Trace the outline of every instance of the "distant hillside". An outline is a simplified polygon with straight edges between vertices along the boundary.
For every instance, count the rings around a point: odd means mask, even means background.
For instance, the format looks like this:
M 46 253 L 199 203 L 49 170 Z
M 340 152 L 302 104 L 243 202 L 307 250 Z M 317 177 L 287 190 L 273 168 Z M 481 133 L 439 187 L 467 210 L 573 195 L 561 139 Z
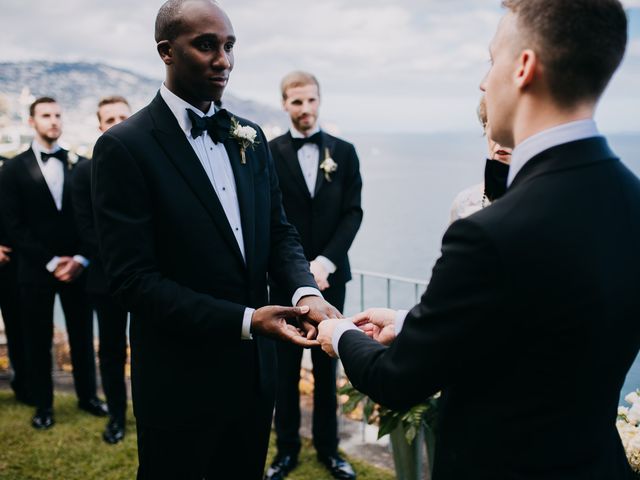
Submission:
M 162 80 L 148 77 L 126 70 L 99 63 L 74 62 L 69 63 L 42 61 L 13 63 L 0 63 L 0 93 L 6 97 L 13 106 L 11 117 L 17 121 L 20 117 L 18 98 L 26 86 L 34 97 L 46 95 L 52 96 L 59 101 L 65 110 L 65 134 L 71 134 L 70 130 L 75 130 L 73 137 L 86 137 L 78 129 L 77 123 L 84 123 L 92 132 L 95 128 L 95 115 L 97 100 L 106 95 L 118 94 L 126 97 L 134 109 L 139 109 L 150 101 L 158 90 Z M 238 115 L 249 118 L 264 126 L 275 126 L 286 127 L 287 121 L 285 114 L 278 109 L 252 101 L 247 101 L 226 93 L 223 99 L 226 108 Z

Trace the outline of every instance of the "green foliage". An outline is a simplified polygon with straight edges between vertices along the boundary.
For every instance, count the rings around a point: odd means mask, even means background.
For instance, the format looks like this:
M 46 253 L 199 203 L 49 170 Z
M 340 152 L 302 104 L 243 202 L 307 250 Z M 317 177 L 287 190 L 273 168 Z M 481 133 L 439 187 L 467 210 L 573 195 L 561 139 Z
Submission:
M 422 426 L 434 432 L 437 420 L 437 413 L 438 395 L 433 396 L 426 401 L 416 405 L 406 411 L 397 412 L 377 404 L 368 397 L 353 387 L 349 382 L 338 390 L 338 394 L 345 395 L 349 398 L 343 406 L 344 413 L 349 414 L 353 412 L 361 405 L 363 413 L 362 417 L 368 424 L 377 424 L 379 428 L 378 433 L 378 439 L 388 434 L 400 424 L 404 426 L 406 442 L 412 444 Z

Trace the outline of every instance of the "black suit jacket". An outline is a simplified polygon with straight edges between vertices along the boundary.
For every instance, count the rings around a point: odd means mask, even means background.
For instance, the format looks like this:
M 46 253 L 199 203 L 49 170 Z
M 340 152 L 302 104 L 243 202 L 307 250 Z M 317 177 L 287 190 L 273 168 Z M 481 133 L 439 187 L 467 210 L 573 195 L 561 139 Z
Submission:
M 599 137 L 557 146 L 531 159 L 517 175 L 504 197 L 484 210 L 452 224 L 443 238 L 442 252 L 422 301 L 409 312 L 402 332 L 388 349 L 357 332 L 348 332 L 340 339 L 339 350 L 347 373 L 354 385 L 377 401 L 396 409 L 405 409 L 442 389 L 440 428 L 435 461 L 435 479 L 628 479 L 629 469 L 615 425 L 620 388 L 640 346 L 640 252 L 640 182 L 610 151 L 604 139 Z
M 267 303 L 267 272 L 277 278 L 291 296 L 298 287 L 316 285 L 309 271 L 296 231 L 286 220 L 282 207 L 280 190 L 265 137 L 258 126 L 242 118 L 237 121 L 258 130 L 257 144 L 246 151 L 246 164 L 242 165 L 238 142 L 230 137 L 225 143 L 234 173 L 240 208 L 246 258 L 245 263 L 218 198 L 203 168 L 171 111 L 158 94 L 150 105 L 101 136 L 94 150 L 92 181 L 96 231 L 111 290 L 131 314 L 132 375 L 134 406 L 138 420 L 146 425 L 203 427 L 203 418 L 211 426 L 219 417 L 242 413 L 244 399 L 255 394 L 257 384 L 262 395 L 272 400 L 274 395 L 275 349 L 272 341 L 257 336 L 254 341 L 241 341 L 241 325 L 246 306 L 259 307 Z
M 103 266 L 98 249 L 98 242 L 95 230 L 93 215 L 91 192 L 91 161 L 80 163 L 75 169 L 71 187 L 73 204 L 78 232 L 83 242 L 90 264 L 86 272 L 86 287 L 87 291 L 93 294 L 105 295 L 109 292 Z
M 292 140 L 289 132 L 269 142 L 278 175 L 283 197 L 283 203 L 288 219 L 296 228 L 300 235 L 307 259 L 310 261 L 321 255 L 332 261 L 337 267 L 336 272 L 329 277 L 329 281 L 332 285 L 344 284 L 351 279 L 348 251 L 357 233 L 362 221 L 361 195 L 362 183 L 359 168 L 359 162 L 354 146 L 343 140 L 322 132 L 321 139 L 319 164 L 324 160 L 326 148 L 338 166 L 337 170 L 330 174 L 330 181 L 326 180 L 323 170 L 319 169 L 313 199 L 309 193 Z
M 0 194 L 2 198 L 2 213 L 9 238 L 17 250 L 18 258 L 18 280 L 20 284 L 53 285 L 58 283 L 54 276 L 46 270 L 46 264 L 55 256 L 72 256 L 77 254 L 87 256 L 87 249 L 81 242 L 77 232 L 70 186 L 76 167 L 89 160 L 80 157 L 75 164 L 67 162 L 64 168 L 64 179 L 62 208 L 59 212 L 31 148 L 7 162 L 3 168 L 0 187 Z

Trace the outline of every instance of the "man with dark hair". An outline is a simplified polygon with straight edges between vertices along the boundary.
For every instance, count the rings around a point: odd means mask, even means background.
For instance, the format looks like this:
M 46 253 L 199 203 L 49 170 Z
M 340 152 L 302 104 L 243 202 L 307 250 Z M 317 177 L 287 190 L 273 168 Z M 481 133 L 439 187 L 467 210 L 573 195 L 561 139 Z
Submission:
M 100 258 L 97 239 L 94 225 L 91 194 L 91 162 L 83 162 L 76 167 L 72 187 L 72 195 L 79 235 L 88 249 L 88 258 L 90 262 L 86 277 L 86 290 L 97 314 L 99 329 L 99 350 L 98 354 L 102 385 L 106 397 L 109 413 L 109 419 L 102 438 L 106 443 L 115 444 L 124 439 L 127 399 L 125 379 L 125 368 L 127 353 L 127 311 L 118 304 L 109 294 L 103 266 Z M 120 96 L 111 96 L 99 100 L 97 113 L 99 124 L 99 130 L 103 132 L 127 119 L 130 115 L 130 107 L 125 98 Z
M 318 121 L 320 101 L 319 85 L 316 77 L 306 72 L 296 71 L 285 76 L 281 83 L 283 108 L 289 114 L 292 126 L 289 132 L 271 141 L 270 146 L 283 195 L 283 205 L 288 219 L 297 229 L 314 277 L 325 298 L 342 311 L 345 303 L 346 284 L 352 277 L 347 253 L 362 222 L 361 193 L 362 181 L 359 170 L 359 162 L 354 146 L 321 130 Z M 297 464 L 301 445 L 299 433 L 300 424 L 299 383 L 303 349 L 290 343 L 278 342 L 276 346 L 278 354 L 278 383 L 275 418 L 278 452 L 265 478 L 269 480 L 282 480 Z M 319 349 L 312 349 L 311 353 L 314 381 L 313 441 L 320 462 L 324 464 L 335 478 L 352 480 L 356 476 L 350 464 L 338 455 L 338 432 L 336 386 L 336 360 L 327 356 Z M 285 294 L 274 281 L 270 291 L 272 303 L 281 304 L 288 301 Z
M 2 218 L 0 218 L 0 309 L 4 326 L 4 330 L 7 341 L 8 354 L 13 374 L 10 384 L 17 400 L 22 403 L 30 404 L 28 389 L 26 357 L 23 329 L 19 313 L 19 292 L 17 282 L 17 265 L 16 254 L 11 246 Z M 4 163 L 10 160 L 4 157 L 0 157 L 0 176 L 2 175 Z
M 434 480 L 471 479 L 627 479 L 633 477 L 615 424 L 620 390 L 640 347 L 640 254 L 640 181 L 616 157 L 598 131 L 593 116 L 597 101 L 624 55 L 628 22 L 619 0 L 524 0 L 504 2 L 508 9 L 490 46 L 492 66 L 482 83 L 493 140 L 514 149 L 505 193 L 498 202 L 449 226 L 428 287 L 419 304 L 408 313 L 376 308 L 355 316 L 353 320 L 373 337 L 372 341 L 350 322 L 331 320 L 320 323 L 318 338 L 326 352 L 339 354 L 353 386 L 385 405 L 401 411 L 442 390 Z
M 84 292 L 84 270 L 87 266 L 86 251 L 78 236 L 71 199 L 70 185 L 76 165 L 86 160 L 61 148 L 57 143 L 62 131 L 61 107 L 51 97 L 41 97 L 31 105 L 29 123 L 36 133 L 31 148 L 16 157 L 5 165 L 1 178 L 2 212 L 9 237 L 18 254 L 18 279 L 20 291 L 20 312 L 26 341 L 29 375 L 29 392 L 37 410 L 31 424 L 35 429 L 46 429 L 54 425 L 53 406 L 52 358 L 53 314 L 55 294 L 59 295 L 64 313 L 72 360 L 74 381 L 79 408 L 97 416 L 107 415 L 106 406 L 96 396 L 95 356 L 93 346 L 92 312 Z
M 234 64 L 233 50 L 236 39 L 230 20 L 217 4 L 209 0 L 170 0 L 160 8 L 157 21 L 157 50 L 166 68 L 166 78 L 155 99 L 138 113 L 101 135 L 94 150 L 92 187 L 97 235 L 110 289 L 131 314 L 132 388 L 138 430 L 139 479 L 262 479 L 275 395 L 275 346 L 269 337 L 292 341 L 303 346 L 315 346 L 315 331 L 306 324 L 307 337 L 284 319 L 301 316 L 306 323 L 341 314 L 323 299 L 311 274 L 297 234 L 284 215 L 277 179 L 265 136 L 257 125 L 217 107 Z M 277 280 L 288 295 L 288 304 L 296 307 L 267 306 L 267 274 Z M 179 33 L 166 34 L 164 25 L 180 24 Z

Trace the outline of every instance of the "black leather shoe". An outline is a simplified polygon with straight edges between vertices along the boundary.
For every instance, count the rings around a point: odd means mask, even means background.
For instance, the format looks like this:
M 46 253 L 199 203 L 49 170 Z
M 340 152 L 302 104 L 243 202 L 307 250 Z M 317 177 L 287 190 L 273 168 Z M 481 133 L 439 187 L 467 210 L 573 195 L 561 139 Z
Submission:
M 277 455 L 268 470 L 264 477 L 264 480 L 282 480 L 297 466 L 298 460 L 297 456 L 289 455 Z
M 53 412 L 51 408 L 38 408 L 31 422 L 32 427 L 39 430 L 43 430 L 51 428 L 54 424 Z
M 356 475 L 351 465 L 345 460 L 335 453 L 334 455 L 324 456 L 318 455 L 318 459 L 329 471 L 334 478 L 341 480 L 352 480 L 356 478 Z
M 110 419 L 104 431 L 102 436 L 104 441 L 109 444 L 116 444 L 124 439 L 125 429 L 124 422 L 119 421 L 114 419 Z
M 106 404 L 101 400 L 94 396 L 92 399 L 79 401 L 78 404 L 79 409 L 83 410 L 95 416 L 100 417 L 104 417 L 108 415 L 108 410 Z

